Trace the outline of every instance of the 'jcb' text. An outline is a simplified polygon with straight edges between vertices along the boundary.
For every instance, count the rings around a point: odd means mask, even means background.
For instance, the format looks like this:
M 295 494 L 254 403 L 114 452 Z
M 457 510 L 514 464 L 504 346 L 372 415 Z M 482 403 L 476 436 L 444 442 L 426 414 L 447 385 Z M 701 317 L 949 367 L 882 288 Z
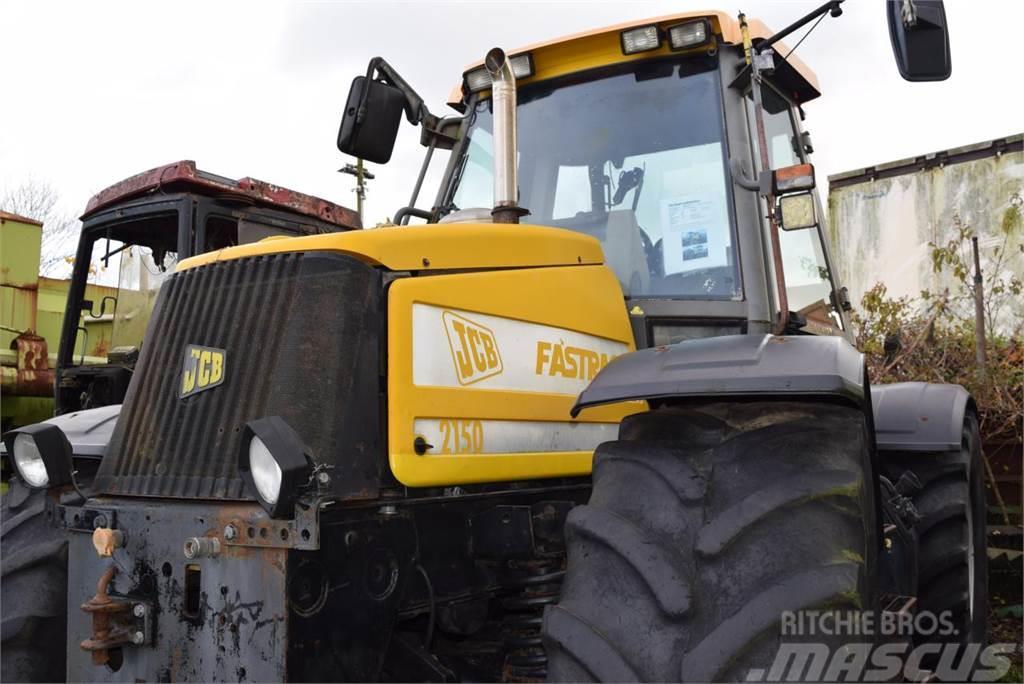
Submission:
M 615 356 L 575 346 L 568 346 L 560 342 L 554 343 L 543 341 L 537 341 L 537 348 L 535 373 L 539 375 L 560 376 L 573 379 L 591 380 Z
M 182 373 L 181 398 L 186 397 L 217 386 L 224 381 L 225 350 L 193 345 L 188 345 L 186 349 Z
M 491 330 L 470 320 L 446 310 L 443 317 L 456 371 L 460 384 L 467 385 L 501 373 L 503 369 L 501 358 L 495 337 Z

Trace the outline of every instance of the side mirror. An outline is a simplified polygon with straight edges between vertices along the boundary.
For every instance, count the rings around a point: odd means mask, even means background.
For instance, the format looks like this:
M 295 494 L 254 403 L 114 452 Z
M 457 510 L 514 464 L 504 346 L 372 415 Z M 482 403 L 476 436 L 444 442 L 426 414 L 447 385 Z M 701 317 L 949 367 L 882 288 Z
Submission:
M 816 213 L 816 205 L 812 193 L 808 191 L 780 197 L 778 201 L 778 215 L 780 222 L 780 227 L 784 230 L 790 231 L 816 227 L 818 223 Z
M 887 0 L 886 7 L 890 38 L 895 58 L 901 77 L 909 81 L 935 81 L 947 79 L 951 73 L 951 61 L 947 22 L 942 0 Z
M 338 148 L 344 153 L 374 163 L 384 164 L 390 160 L 396 139 L 401 117 L 405 107 L 406 99 L 402 91 L 381 81 L 372 80 L 360 76 L 355 78 L 350 89 L 338 136 Z

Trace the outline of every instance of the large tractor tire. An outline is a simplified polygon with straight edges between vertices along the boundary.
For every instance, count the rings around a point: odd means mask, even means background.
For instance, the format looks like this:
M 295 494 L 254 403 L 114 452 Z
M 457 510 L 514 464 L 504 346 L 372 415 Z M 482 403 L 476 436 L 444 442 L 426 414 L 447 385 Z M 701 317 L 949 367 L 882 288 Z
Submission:
M 622 423 L 619 441 L 604 444 L 595 452 L 592 495 L 588 504 L 571 510 L 566 525 L 568 564 L 560 602 L 545 613 L 544 634 L 549 660 L 549 681 L 743 681 L 751 669 L 770 669 L 781 641 L 780 620 L 785 611 L 873 608 L 878 538 L 868 430 L 863 413 L 853 408 L 824 403 L 759 401 L 659 409 L 631 416 Z M 813 638 L 834 646 L 858 640 L 847 636 Z
M 64 681 L 66 674 L 65 666 L 67 615 L 67 572 L 68 542 L 64 534 L 48 524 L 45 513 L 45 491 L 31 491 L 16 477 L 11 477 L 9 491 L 0 498 L 0 601 L 0 682 L 47 682 Z
M 912 471 L 922 483 L 922 489 L 911 497 L 921 518 L 916 527 L 919 539 L 918 611 L 932 611 L 937 617 L 948 610 L 956 630 L 955 634 L 924 636 L 923 641 L 986 645 L 988 592 L 986 525 L 986 504 L 980 436 L 976 417 L 969 412 L 964 421 L 961 451 L 940 453 L 900 452 L 882 452 L 881 463 L 882 472 L 894 482 L 906 471 Z

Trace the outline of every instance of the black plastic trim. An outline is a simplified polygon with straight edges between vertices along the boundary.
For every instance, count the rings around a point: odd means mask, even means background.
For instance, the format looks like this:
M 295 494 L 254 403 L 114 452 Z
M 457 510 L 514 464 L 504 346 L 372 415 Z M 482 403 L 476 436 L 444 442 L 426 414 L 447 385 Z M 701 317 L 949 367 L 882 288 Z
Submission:
M 620 356 L 603 369 L 579 397 L 571 413 L 575 416 L 583 409 L 593 406 L 630 400 L 703 396 L 835 396 L 861 407 L 865 399 L 863 356 L 843 338 L 823 336 L 734 335 L 683 341 L 676 344 L 637 351 Z
M 871 389 L 877 447 L 880 450 L 919 451 L 959 451 L 961 447 L 963 424 L 966 411 L 974 406 L 974 401 L 966 389 L 959 385 L 916 382 L 906 382 L 883 385 L 872 385 Z

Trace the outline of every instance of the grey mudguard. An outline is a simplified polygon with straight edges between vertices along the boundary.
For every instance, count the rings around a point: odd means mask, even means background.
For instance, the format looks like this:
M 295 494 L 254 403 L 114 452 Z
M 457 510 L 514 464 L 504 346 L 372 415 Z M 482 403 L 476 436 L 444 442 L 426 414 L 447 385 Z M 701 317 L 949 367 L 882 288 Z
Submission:
M 121 409 L 121 405 L 112 405 L 65 414 L 44 421 L 45 423 L 57 425 L 64 432 L 72 446 L 74 457 L 94 458 L 98 459 L 103 457 L 111 438 L 116 421 Z M 0 451 L 6 453 L 5 448 L 0 444 Z
M 736 335 L 689 340 L 671 345 L 641 350 L 620 356 L 606 366 L 581 394 L 572 410 L 573 417 L 587 407 L 630 400 L 701 396 L 833 395 L 861 405 L 864 399 L 864 363 L 862 355 L 843 338 L 820 336 Z
M 962 386 L 950 384 L 934 384 L 919 382 L 908 382 L 873 386 L 871 391 L 877 447 L 881 450 L 924 451 L 960 450 L 964 417 L 969 405 L 973 407 L 973 400 Z

